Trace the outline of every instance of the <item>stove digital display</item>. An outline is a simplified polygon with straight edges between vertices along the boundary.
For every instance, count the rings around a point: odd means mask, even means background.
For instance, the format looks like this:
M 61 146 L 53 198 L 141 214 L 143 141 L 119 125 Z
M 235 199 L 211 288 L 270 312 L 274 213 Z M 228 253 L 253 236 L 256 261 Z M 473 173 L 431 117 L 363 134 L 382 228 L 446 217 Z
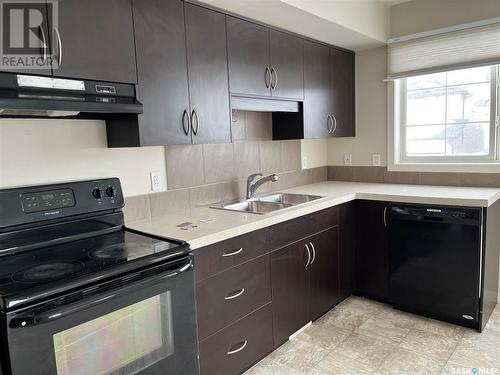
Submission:
M 75 206 L 75 198 L 72 189 L 59 189 L 61 190 L 38 192 L 22 194 L 21 199 L 23 211 L 26 213 L 31 213 Z

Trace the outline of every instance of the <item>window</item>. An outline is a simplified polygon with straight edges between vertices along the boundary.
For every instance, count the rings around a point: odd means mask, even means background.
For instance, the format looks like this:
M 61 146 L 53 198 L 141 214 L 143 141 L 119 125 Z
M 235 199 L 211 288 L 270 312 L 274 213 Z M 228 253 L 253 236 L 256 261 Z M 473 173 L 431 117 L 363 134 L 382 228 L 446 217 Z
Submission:
M 484 162 L 496 160 L 498 151 L 496 130 L 497 112 L 497 83 L 498 66 L 487 66 L 422 75 L 400 79 L 397 85 L 399 92 L 399 129 L 395 130 L 399 137 L 399 162 L 419 163 Z

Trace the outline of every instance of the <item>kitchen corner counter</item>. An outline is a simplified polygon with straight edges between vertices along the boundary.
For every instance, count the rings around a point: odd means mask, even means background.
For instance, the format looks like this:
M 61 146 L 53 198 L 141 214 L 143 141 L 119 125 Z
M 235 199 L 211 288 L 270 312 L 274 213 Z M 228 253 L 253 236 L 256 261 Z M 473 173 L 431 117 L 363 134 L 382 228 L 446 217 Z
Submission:
M 435 186 L 370 183 L 344 182 L 330 181 L 286 189 L 285 192 L 325 196 L 324 198 L 301 205 L 280 210 L 263 215 L 221 210 L 208 208 L 199 209 L 196 214 L 180 216 L 171 215 L 127 223 L 127 227 L 154 235 L 187 241 L 193 249 L 203 247 L 233 237 L 276 224 L 337 205 L 357 199 L 408 203 L 463 206 L 472 207 L 489 207 L 500 198 L 500 189 L 490 188 Z M 192 223 L 192 227 L 181 229 L 177 225 L 188 222 Z

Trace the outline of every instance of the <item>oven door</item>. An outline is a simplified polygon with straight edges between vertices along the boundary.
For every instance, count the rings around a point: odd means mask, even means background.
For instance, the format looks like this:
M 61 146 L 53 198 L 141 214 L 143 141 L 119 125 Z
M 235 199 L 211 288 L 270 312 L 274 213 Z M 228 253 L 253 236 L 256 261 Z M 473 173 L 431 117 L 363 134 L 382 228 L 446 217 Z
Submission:
M 120 278 L 18 311 L 7 313 L 6 318 L 10 367 L 13 375 L 39 374 L 76 375 L 118 374 L 122 375 L 137 374 L 145 375 L 168 374 L 199 374 L 198 363 L 193 267 L 191 257 Z

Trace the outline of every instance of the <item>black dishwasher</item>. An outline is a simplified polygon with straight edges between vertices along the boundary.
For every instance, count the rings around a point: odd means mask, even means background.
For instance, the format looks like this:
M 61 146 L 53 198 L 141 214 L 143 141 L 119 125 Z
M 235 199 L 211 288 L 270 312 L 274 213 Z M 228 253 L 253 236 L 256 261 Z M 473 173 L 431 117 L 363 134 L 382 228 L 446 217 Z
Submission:
M 393 205 L 390 209 L 390 274 L 389 291 L 391 304 L 396 308 L 473 328 L 478 328 L 480 288 L 482 212 L 480 208 L 470 208 L 435 206 L 431 207 L 418 205 Z

